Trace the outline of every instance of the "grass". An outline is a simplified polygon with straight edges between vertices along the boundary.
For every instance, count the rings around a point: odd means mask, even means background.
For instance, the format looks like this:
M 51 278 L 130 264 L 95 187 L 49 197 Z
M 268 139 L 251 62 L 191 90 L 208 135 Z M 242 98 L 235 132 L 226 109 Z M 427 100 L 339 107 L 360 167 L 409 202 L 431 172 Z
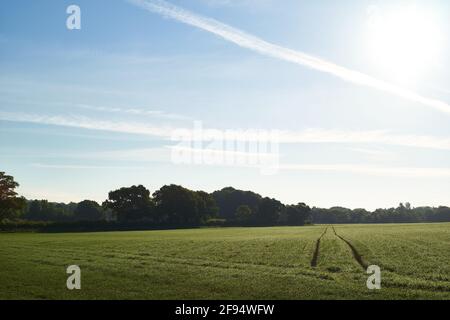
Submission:
M 300 227 L 246 228 L 217 228 L 162 231 L 55 234 L 36 234 L 30 233 L 0 234 L 0 299 L 450 299 L 450 224 L 402 224 L 398 225 L 348 225 Z M 367 275 L 360 261 L 367 265 L 378 264 L 382 271 L 382 290 L 368 290 L 366 286 Z M 69 291 L 66 287 L 66 267 L 73 264 L 80 265 L 82 272 L 82 290 Z M 317 248 L 315 267 L 310 265 Z

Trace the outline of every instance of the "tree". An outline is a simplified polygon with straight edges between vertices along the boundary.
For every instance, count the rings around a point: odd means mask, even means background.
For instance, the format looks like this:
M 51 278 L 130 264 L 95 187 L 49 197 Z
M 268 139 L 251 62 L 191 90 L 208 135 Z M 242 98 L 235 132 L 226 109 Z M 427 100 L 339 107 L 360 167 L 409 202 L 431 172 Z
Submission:
M 0 221 L 7 219 L 14 218 L 26 207 L 26 202 L 24 198 L 17 197 L 15 190 L 19 185 L 12 176 L 6 175 L 5 172 L 0 172 Z
M 195 192 L 197 199 L 197 206 L 202 222 L 206 222 L 208 219 L 216 217 L 219 209 L 214 198 L 209 194 L 203 191 L 197 191 Z
M 333 220 L 336 221 L 334 222 L 341 221 L 341 223 L 349 223 L 351 222 L 350 218 L 351 219 L 352 212 L 350 209 L 342 207 L 337 206 L 329 209 L 330 214 L 333 216 Z
M 126 187 L 110 192 L 107 200 L 103 204 L 106 209 L 111 209 L 116 215 L 118 220 L 122 222 L 126 221 L 147 220 L 154 220 L 154 204 L 150 196 L 150 191 L 140 184 L 139 186 Z
M 305 225 L 306 222 L 310 220 L 311 216 L 311 208 L 304 203 L 298 203 L 300 204 L 287 206 L 286 209 L 287 223 L 290 225 L 294 225 L 298 226 Z
M 435 219 L 438 221 L 450 221 L 450 208 L 445 206 L 439 206 L 435 211 Z
M 267 197 L 262 199 L 257 210 L 255 218 L 257 223 L 265 225 L 273 225 L 277 223 L 281 213 L 285 206 L 279 201 L 275 199 L 267 198 Z
M 28 208 L 24 218 L 34 221 L 50 221 L 65 222 L 69 221 L 73 219 L 73 213 L 76 207 L 73 203 L 66 204 L 62 203 L 53 203 L 46 200 L 35 200 L 28 202 Z
M 43 208 L 46 202 L 48 201 L 44 200 L 40 201 L 38 200 L 34 200 L 29 203 L 29 207 L 26 216 L 27 219 L 34 221 L 45 220 L 43 212 L 44 212 Z
M 406 210 L 409 210 L 407 211 L 412 210 L 412 207 L 410 203 L 408 202 L 406 202 L 405 205 Z
M 206 209 L 205 202 L 201 202 L 201 197 L 193 191 L 177 185 L 165 185 L 153 194 L 159 221 L 176 225 L 194 225 L 199 224 L 202 220 L 202 216 L 206 211 L 201 212 Z
M 251 208 L 247 205 L 240 205 L 237 209 L 235 215 L 236 220 L 240 222 L 244 222 L 244 223 L 248 222 L 252 220 L 252 212 Z
M 235 218 L 236 211 L 239 206 L 243 205 L 247 205 L 252 211 L 252 212 L 256 212 L 260 203 L 262 198 L 259 194 L 249 191 L 238 190 L 231 187 L 228 187 L 221 190 L 213 192 L 212 195 L 216 201 L 219 208 L 219 217 L 231 220 Z
M 363 208 L 357 208 L 353 210 L 352 209 L 350 221 L 352 223 L 362 223 L 366 221 L 369 221 L 370 217 L 370 212 Z
M 74 217 L 76 220 L 85 221 L 97 221 L 102 219 L 103 218 L 103 214 L 101 206 L 96 202 L 91 200 L 84 200 L 78 204 L 74 212 Z

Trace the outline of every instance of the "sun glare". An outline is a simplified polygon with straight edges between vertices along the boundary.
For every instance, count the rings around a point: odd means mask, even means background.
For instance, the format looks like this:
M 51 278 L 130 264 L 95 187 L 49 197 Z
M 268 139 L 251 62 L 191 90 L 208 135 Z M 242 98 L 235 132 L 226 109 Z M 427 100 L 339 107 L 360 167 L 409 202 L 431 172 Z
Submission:
M 369 33 L 368 37 L 370 53 L 375 64 L 393 80 L 401 82 L 409 82 L 417 80 L 419 76 L 432 67 L 439 59 L 440 48 L 443 38 L 435 15 L 431 12 L 415 6 L 408 6 L 384 11 L 377 7 L 371 7 L 369 10 Z

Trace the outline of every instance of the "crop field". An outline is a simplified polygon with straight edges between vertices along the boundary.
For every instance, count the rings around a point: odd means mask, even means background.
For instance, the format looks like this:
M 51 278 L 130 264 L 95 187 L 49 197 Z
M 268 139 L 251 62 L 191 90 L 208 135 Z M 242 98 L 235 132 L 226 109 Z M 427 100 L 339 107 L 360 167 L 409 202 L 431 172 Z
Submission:
M 37 233 L 0 233 L 0 299 L 450 299 L 450 224 L 436 224 L 342 225 L 327 226 L 250 228 L 213 228 L 163 231 L 49 234 Z M 382 281 L 380 290 L 369 290 L 366 285 L 367 277 L 366 268 L 370 265 L 378 265 L 381 269 Z M 66 268 L 70 265 L 78 265 L 81 269 L 81 290 L 68 290 Z

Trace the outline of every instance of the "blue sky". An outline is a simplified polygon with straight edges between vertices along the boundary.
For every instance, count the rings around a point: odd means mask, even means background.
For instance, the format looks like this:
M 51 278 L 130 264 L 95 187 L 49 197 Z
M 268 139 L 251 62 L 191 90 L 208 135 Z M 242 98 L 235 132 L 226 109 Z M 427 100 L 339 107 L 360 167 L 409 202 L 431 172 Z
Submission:
M 3 2 L 0 15 L 0 169 L 15 176 L 20 183 L 20 193 L 29 198 L 47 198 L 54 201 L 104 200 L 109 190 L 134 184 L 143 184 L 153 191 L 165 184 L 176 183 L 194 189 L 213 191 L 229 185 L 258 192 L 291 203 L 302 201 L 314 206 L 389 207 L 408 200 L 414 205 L 450 205 L 450 133 L 448 105 L 450 98 L 450 68 L 449 61 L 450 5 L 448 1 L 349 1 L 199 0 L 170 2 L 197 17 L 214 19 L 281 48 L 303 53 L 346 69 L 339 77 L 334 67 L 327 72 L 282 58 L 234 43 L 211 32 L 144 9 L 126 0 L 102 1 L 21 1 Z M 280 146 L 280 168 L 276 174 L 264 175 L 254 167 L 187 164 L 174 164 L 170 156 L 170 129 L 194 127 L 194 121 L 201 121 L 203 127 L 224 130 L 282 130 L 284 134 Z M 390 93 L 376 86 L 350 80 L 350 69 L 396 87 Z M 68 30 L 66 9 L 71 3 L 81 7 L 81 30 Z M 408 91 L 406 99 L 399 89 Z

